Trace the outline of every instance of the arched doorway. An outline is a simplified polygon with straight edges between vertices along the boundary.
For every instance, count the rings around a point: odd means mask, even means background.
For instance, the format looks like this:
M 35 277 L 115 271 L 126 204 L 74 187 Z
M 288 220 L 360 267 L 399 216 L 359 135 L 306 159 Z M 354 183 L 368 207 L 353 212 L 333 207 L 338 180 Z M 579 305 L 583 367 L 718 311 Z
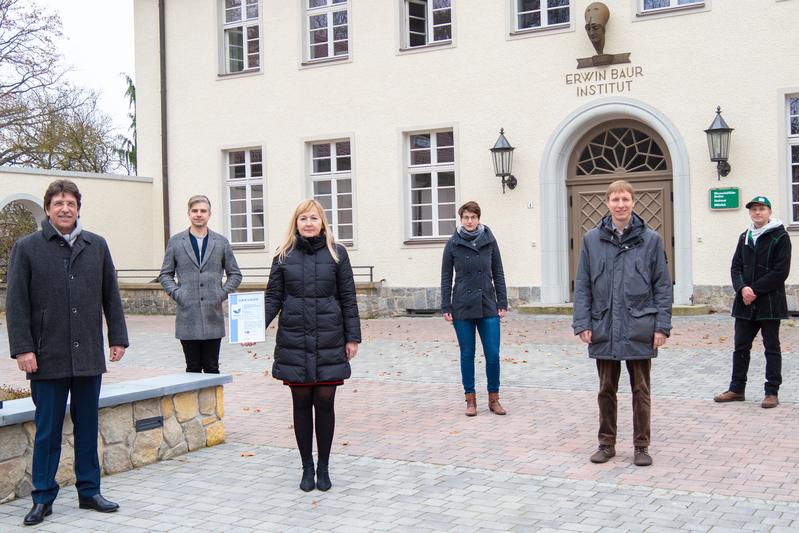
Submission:
M 569 211 L 566 181 L 569 174 L 569 164 L 579 142 L 593 128 L 615 120 L 631 120 L 649 127 L 659 135 L 669 153 L 672 173 L 674 237 L 674 254 L 673 267 L 675 272 L 674 303 L 688 305 L 692 301 L 693 286 L 691 232 L 691 180 L 688 150 L 680 132 L 667 116 L 656 108 L 642 101 L 626 97 L 608 97 L 590 101 L 572 111 L 554 128 L 544 148 L 540 168 L 540 219 L 543 229 L 540 234 L 541 252 L 541 303 L 561 303 L 570 301 L 569 280 Z
M 606 213 L 605 194 L 608 185 L 614 181 L 622 179 L 631 183 L 636 191 L 636 211 L 652 229 L 660 233 L 664 243 L 672 281 L 675 282 L 674 256 L 674 228 L 671 157 L 664 141 L 654 130 L 639 122 L 631 120 L 616 120 L 601 124 L 593 128 L 578 141 L 569 161 L 566 183 L 569 206 L 569 278 L 570 297 L 573 292 L 582 239 L 586 232 L 595 227 Z

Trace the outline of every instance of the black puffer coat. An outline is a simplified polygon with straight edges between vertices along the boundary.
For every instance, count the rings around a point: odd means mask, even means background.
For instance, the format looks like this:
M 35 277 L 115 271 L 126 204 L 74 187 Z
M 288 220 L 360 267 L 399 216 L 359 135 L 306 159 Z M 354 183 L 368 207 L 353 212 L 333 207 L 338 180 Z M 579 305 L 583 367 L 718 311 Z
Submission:
M 780 225 L 762 234 L 757 240 L 755 245 L 747 238 L 748 230 L 740 235 L 731 266 L 731 279 L 735 294 L 732 312 L 733 317 L 756 321 L 788 318 L 788 313 L 785 288 L 785 282 L 789 274 L 791 259 L 791 244 L 789 236 L 784 226 Z M 746 286 L 750 287 L 755 293 L 757 297 L 750 306 L 744 304 L 741 291 Z
M 473 240 L 467 240 L 461 237 L 456 230 L 447 243 L 443 252 L 441 276 L 441 302 L 442 313 L 451 313 L 455 320 L 479 319 L 498 315 L 498 309 L 507 309 L 508 305 L 504 273 L 499 247 L 490 229 L 486 226 L 483 235 Z M 455 277 L 453 290 L 453 269 Z
M 273 377 L 292 383 L 309 383 L 339 381 L 350 377 L 351 371 L 345 350 L 346 342 L 361 342 L 360 324 L 353 273 L 348 255 L 344 246 L 336 245 L 339 261 L 335 262 L 326 246 L 324 236 L 310 239 L 297 237 L 297 246 L 279 263 L 277 255 L 272 264 L 265 299 L 265 315 L 267 325 L 280 313 L 272 373 Z

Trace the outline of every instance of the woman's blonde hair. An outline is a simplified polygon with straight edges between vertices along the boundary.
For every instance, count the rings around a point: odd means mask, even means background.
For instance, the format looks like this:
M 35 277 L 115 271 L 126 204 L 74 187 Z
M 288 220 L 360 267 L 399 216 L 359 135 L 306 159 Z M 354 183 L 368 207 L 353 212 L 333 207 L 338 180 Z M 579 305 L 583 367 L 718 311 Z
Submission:
M 297 220 L 300 215 L 304 213 L 313 211 L 320 217 L 322 224 L 321 233 L 325 236 L 327 248 L 335 262 L 339 263 L 339 258 L 335 248 L 334 237 L 327 221 L 323 206 L 316 199 L 307 199 L 300 202 L 295 208 L 291 217 L 283 242 L 277 249 L 276 254 L 280 263 L 284 261 L 287 255 L 295 248 L 298 235 L 297 224 Z

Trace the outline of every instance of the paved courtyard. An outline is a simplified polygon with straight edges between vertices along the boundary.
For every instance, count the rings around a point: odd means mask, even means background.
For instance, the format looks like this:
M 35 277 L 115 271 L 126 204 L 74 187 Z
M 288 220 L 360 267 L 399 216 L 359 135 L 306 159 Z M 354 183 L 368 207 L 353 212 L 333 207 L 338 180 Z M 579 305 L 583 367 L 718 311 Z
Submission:
M 225 390 L 227 444 L 103 479 L 103 492 L 123 507 L 111 516 L 77 509 L 75 488 L 64 488 L 40 531 L 487 531 L 773 531 L 799 531 L 799 362 L 799 322 L 783 323 L 783 385 L 777 410 L 760 409 L 764 362 L 759 342 L 755 347 L 746 402 L 718 406 L 711 397 L 728 385 L 732 319 L 725 316 L 675 318 L 673 335 L 653 365 L 652 468 L 633 467 L 630 398 L 623 373 L 620 399 L 618 455 L 604 466 L 587 462 L 597 440 L 596 369 L 570 331 L 568 317 L 541 317 L 510 314 L 503 326 L 502 400 L 510 415 L 501 418 L 487 411 L 484 374 L 478 370 L 478 417 L 465 418 L 453 329 L 440 318 L 404 318 L 363 321 L 364 342 L 353 364 L 353 378 L 338 390 L 336 435 L 331 462 L 332 489 L 328 493 L 299 491 L 299 459 L 294 444 L 289 391 L 270 376 L 274 329 L 266 342 L 249 349 L 223 344 L 222 365 L 235 379 Z M 130 316 L 128 320 L 132 345 L 122 362 L 110 365 L 107 382 L 183 371 L 182 352 L 172 335 L 173 317 Z M 29 498 L 0 505 L 0 531 L 29 531 L 19 524 L 30 505 Z M 22 387 L 26 383 L 8 356 L 4 328 L 0 356 L 0 382 Z

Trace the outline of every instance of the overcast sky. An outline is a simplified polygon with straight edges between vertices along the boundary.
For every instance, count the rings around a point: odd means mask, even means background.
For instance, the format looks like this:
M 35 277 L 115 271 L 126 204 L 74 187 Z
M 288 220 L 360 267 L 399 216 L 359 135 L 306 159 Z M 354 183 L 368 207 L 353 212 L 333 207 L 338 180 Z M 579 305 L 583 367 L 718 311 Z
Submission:
M 62 21 L 64 38 L 58 45 L 65 64 L 75 67 L 68 77 L 75 84 L 100 92 L 100 104 L 103 110 L 113 117 L 115 125 L 121 130 L 126 130 L 129 124 L 127 102 L 124 94 L 126 89 L 124 77 L 119 73 L 125 73 L 135 80 L 133 33 L 133 0 L 32 0 L 45 12 L 58 12 Z

